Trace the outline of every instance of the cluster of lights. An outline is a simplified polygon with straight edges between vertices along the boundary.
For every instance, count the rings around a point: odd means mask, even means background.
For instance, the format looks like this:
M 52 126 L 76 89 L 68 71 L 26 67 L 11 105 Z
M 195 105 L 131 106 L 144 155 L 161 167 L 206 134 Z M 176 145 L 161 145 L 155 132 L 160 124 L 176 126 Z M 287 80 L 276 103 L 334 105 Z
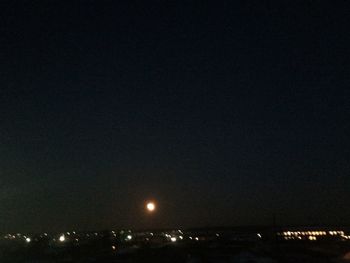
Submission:
M 184 236 L 182 235 L 171 235 L 166 233 L 164 234 L 166 238 L 172 242 L 175 242 L 179 240 L 183 240 L 184 238 Z M 182 234 L 184 233 L 180 230 L 177 231 Z
M 90 238 L 94 238 L 101 235 L 97 232 L 87 233 L 82 234 L 78 234 L 74 231 L 65 231 L 51 239 L 55 242 L 63 244 L 71 242 L 80 242 L 80 238 L 84 238 L 85 237 Z M 180 228 L 167 233 L 161 233 L 166 237 L 169 242 L 179 242 L 189 238 L 190 239 L 198 242 L 201 238 L 195 236 L 191 237 L 185 236 L 184 232 Z M 18 233 L 16 234 L 7 234 L 1 237 L 7 239 L 14 240 L 16 239 L 29 244 L 30 243 L 37 241 L 41 238 L 45 238 L 49 235 L 46 233 L 42 233 L 39 238 L 30 237 L 23 234 Z M 121 230 L 120 233 L 124 233 L 125 241 L 131 241 L 135 238 L 132 234 L 131 230 Z M 156 234 L 152 232 L 148 232 L 148 237 L 145 238 L 146 242 L 150 240 L 150 238 L 154 237 Z M 117 236 L 117 232 L 111 229 L 111 234 L 115 237 Z M 217 233 L 216 236 L 220 236 Z
M 299 239 L 299 240 L 307 238 L 307 239 L 312 241 L 317 240 L 317 237 L 321 236 L 325 236 L 329 235 L 334 236 L 340 236 L 344 238 L 344 231 L 298 231 L 284 231 L 286 232 L 277 233 L 277 235 L 284 236 L 282 237 L 286 240 L 292 240 Z
M 3 237 L 6 239 L 16 239 L 16 236 L 14 235 L 8 234 Z
M 38 241 L 39 240 L 37 239 L 49 237 L 47 233 L 43 233 L 38 236 L 38 238 L 33 238 L 29 236 L 19 233 L 15 234 L 7 234 L 3 236 L 4 239 L 17 240 L 22 240 L 27 243 L 30 243 L 34 241 Z M 72 236 L 77 234 L 75 233 L 77 232 L 73 231 L 71 232 L 65 232 L 61 234 L 56 238 L 53 238 L 53 241 L 63 242 L 67 241 L 67 238 L 73 240 L 77 242 L 79 242 L 79 238 L 75 237 Z M 92 235 L 87 234 L 86 236 L 88 237 Z M 99 233 L 94 233 L 96 237 L 96 234 L 99 235 L 97 234 Z
M 30 243 L 32 240 L 31 238 L 26 236 L 27 235 L 23 235 L 19 233 L 15 234 L 17 235 L 10 234 L 6 234 L 4 237 L 4 239 L 11 239 L 9 240 L 18 239 L 22 239 L 22 240 L 24 239 L 26 243 Z
M 287 231 L 282 233 L 283 236 L 322 236 L 327 235 L 327 232 L 325 231 Z
M 328 231 L 329 235 L 344 235 L 344 232 L 342 231 L 329 231 L 329 233 Z
M 300 236 L 285 236 L 284 239 L 287 240 L 293 240 L 297 239 L 301 240 L 303 238 Z

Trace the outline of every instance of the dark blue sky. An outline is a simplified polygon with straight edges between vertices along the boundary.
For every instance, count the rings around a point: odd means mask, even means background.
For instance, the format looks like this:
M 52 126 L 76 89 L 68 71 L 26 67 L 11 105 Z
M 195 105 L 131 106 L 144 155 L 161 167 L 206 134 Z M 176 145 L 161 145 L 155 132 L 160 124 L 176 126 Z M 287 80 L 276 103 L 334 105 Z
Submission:
M 148 1 L 142 4 L 134 1 L 0 1 L 0 42 L 0 231 L 41 231 L 71 229 L 99 229 L 115 227 L 173 227 L 271 224 L 274 212 L 280 224 L 346 224 L 350 219 L 348 204 L 350 200 L 350 148 L 349 35 L 347 26 L 349 9 L 345 2 L 332 3 L 324 1 L 268 1 L 264 2 L 230 1 L 214 2 L 192 1 Z M 149 219 L 142 210 L 143 201 L 154 197 L 159 203 L 159 212 Z

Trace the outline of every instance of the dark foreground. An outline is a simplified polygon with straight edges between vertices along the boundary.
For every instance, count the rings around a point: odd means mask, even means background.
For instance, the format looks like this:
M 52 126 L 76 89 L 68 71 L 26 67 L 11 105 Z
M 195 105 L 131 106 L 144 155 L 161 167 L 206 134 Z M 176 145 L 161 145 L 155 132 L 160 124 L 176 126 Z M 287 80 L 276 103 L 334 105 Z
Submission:
M 2 235 L 0 239 L 0 262 L 247 262 L 302 262 L 350 262 L 350 238 L 346 231 L 332 231 L 328 229 L 323 231 L 301 230 L 272 232 L 261 229 L 239 229 L 231 230 L 204 229 L 200 230 L 179 230 L 147 231 L 133 232 L 129 230 L 94 232 L 68 232 L 57 234 L 44 233 L 35 235 L 16 233 Z

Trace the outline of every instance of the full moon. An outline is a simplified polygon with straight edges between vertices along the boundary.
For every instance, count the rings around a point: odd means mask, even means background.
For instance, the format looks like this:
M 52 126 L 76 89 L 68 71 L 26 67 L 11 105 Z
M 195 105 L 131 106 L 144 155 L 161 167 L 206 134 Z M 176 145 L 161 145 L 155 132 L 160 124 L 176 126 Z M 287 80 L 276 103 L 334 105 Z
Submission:
M 154 202 L 148 202 L 146 206 L 146 207 L 149 212 L 153 212 L 155 210 L 156 206 Z

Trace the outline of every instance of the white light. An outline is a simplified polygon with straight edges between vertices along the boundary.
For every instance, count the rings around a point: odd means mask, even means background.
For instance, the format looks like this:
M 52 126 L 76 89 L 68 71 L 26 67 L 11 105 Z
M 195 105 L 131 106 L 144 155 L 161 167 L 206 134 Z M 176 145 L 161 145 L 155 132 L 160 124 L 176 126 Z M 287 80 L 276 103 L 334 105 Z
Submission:
M 180 239 L 182 240 L 183 238 L 184 237 L 180 235 L 179 238 Z
M 60 242 L 64 242 L 65 240 L 65 235 L 61 235 L 59 238 L 59 240 Z
M 311 240 L 316 240 L 316 237 L 314 236 L 309 236 L 308 239 Z
M 27 243 L 31 242 L 31 238 L 28 237 L 25 239 Z
M 112 250 L 116 250 L 116 248 L 113 244 L 112 249 Z
M 154 211 L 156 207 L 154 203 L 153 202 L 149 202 L 149 204 L 148 202 L 146 207 L 149 212 L 153 212 Z
M 198 241 L 200 239 L 197 237 L 195 237 L 195 240 Z
M 132 236 L 131 235 L 127 235 L 127 239 L 130 240 L 132 239 Z
M 176 242 L 177 241 L 176 237 L 171 237 L 171 242 Z
M 257 233 L 257 235 L 260 239 L 262 237 L 260 233 Z

